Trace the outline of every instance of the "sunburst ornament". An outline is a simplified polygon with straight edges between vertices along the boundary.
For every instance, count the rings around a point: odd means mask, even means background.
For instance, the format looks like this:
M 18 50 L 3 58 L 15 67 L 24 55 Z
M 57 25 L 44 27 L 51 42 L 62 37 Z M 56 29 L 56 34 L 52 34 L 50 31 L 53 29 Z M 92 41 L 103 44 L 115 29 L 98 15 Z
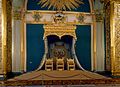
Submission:
M 81 0 L 39 0 L 39 1 L 38 5 L 39 4 L 43 7 L 41 8 L 45 7 L 49 8 L 47 9 L 53 8 L 53 9 L 58 11 L 67 10 L 67 9 L 70 10 L 78 8 L 80 5 L 81 4 L 83 4 L 83 1 Z

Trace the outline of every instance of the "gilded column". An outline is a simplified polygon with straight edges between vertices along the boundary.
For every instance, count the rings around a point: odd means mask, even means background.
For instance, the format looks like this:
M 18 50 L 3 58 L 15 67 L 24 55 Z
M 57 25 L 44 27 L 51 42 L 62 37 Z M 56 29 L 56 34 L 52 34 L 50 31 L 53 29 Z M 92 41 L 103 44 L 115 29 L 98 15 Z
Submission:
M 5 75 L 10 72 L 11 72 L 12 66 L 11 62 L 13 61 L 11 61 L 12 57 L 12 0 L 2 0 L 2 8 L 3 6 L 2 11 L 2 26 L 3 24 L 2 33 L 3 33 L 2 36 L 2 51 L 3 65 L 3 69 L 4 75 Z
M 108 67 L 106 67 L 108 70 L 109 68 L 112 73 L 112 75 L 117 76 L 119 75 L 120 77 L 120 1 L 118 0 L 109 0 L 111 1 L 106 0 L 107 3 L 105 3 L 106 15 L 106 66 Z M 109 65 L 109 66 L 107 65 L 108 63 Z M 109 16 L 108 14 L 109 12 Z
M 12 26 L 12 34 L 13 32 L 12 37 L 12 72 L 21 72 L 21 60 L 20 62 L 21 58 L 21 54 L 20 51 L 21 53 L 20 48 L 20 38 L 21 40 L 20 35 L 21 27 L 22 23 L 21 18 L 21 12 L 16 10 L 13 10 L 12 23 L 13 23 Z M 15 8 L 14 6 L 13 9 Z
M 26 37 L 25 39 L 26 34 L 25 21 L 24 22 L 25 12 L 25 7 L 24 3 L 25 4 L 24 0 L 14 0 L 13 3 L 14 3 L 12 13 L 13 11 L 13 16 L 12 14 L 13 20 L 12 19 L 13 23 L 12 21 L 13 25 L 13 31 L 12 29 L 13 35 L 12 33 L 13 39 L 12 37 L 13 44 L 12 42 L 13 46 L 12 48 L 13 50 L 12 59 L 12 63 L 13 67 L 12 68 L 12 72 L 22 72 L 26 71 L 26 62 L 25 55 L 26 57 L 25 53 L 26 47 L 25 48 L 26 42 Z M 19 3 L 19 4 L 17 3 L 18 1 Z
M 96 71 L 104 71 L 104 65 L 105 67 L 104 62 L 105 58 L 104 53 L 104 21 L 103 17 L 104 19 L 103 6 L 104 6 L 103 3 L 102 3 L 98 0 L 96 0 L 95 3 L 94 9 L 95 9 L 96 23 Z M 99 4 L 99 8 L 98 6 Z

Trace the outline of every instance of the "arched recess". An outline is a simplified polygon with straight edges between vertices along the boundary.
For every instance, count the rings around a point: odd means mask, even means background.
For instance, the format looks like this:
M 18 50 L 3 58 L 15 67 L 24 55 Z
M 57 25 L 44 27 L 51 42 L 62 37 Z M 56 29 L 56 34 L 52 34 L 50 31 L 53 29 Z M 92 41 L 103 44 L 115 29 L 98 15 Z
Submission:
M 25 7 L 23 12 L 27 10 L 26 8 L 27 8 L 27 0 L 25 0 Z M 23 43 L 20 43 L 24 45 L 24 47 L 27 47 L 25 45 L 26 44 L 24 41 Z M 21 49 L 24 50 L 24 53 L 27 53 L 25 52 L 24 48 Z M 25 41 L 25 36 L 23 37 Z M 8 39 L 10 39 L 10 37 L 7 37 Z M 26 66 L 26 64 L 23 64 L 24 66 Z M 11 32 L 8 33 L 11 35 Z M 22 32 L 22 33 L 26 33 L 26 32 Z M 92 1 L 92 0 L 89 0 L 89 1 Z M 23 57 L 26 58 L 26 56 Z M 23 69 L 26 70 L 26 68 Z M 26 61 L 24 61 L 25 63 Z M 9 0 L 8 0 L 9 3 Z M 6 44 L 6 41 L 5 44 Z M 22 52 L 21 52 L 22 55 Z M 9 60 L 6 60 L 9 61 Z M 5 14 L 6 15 L 6 13 Z M 10 44 L 9 45 L 10 46 Z M 5 60 L 5 58 L 4 59 Z M 8 15 L 7 16 L 8 16 Z M 9 15 L 10 16 L 10 15 Z M 8 17 L 9 18 L 9 17 Z M 6 35 L 6 34 L 5 34 Z M 6 40 L 6 39 L 5 39 Z M 11 40 L 10 40 L 11 41 Z M 9 51 L 9 50 L 8 50 Z M 6 56 L 6 55 L 5 55 Z M 10 60 L 11 61 L 11 60 Z M 9 62 L 8 62 L 9 63 Z M 10 65 L 10 64 L 9 64 Z M 6 71 L 5 72 L 6 72 Z
M 96 66 L 95 68 L 96 64 L 96 37 L 95 39 L 96 35 L 96 31 L 95 28 L 96 30 L 95 26 L 95 22 L 92 24 L 91 25 L 91 70 L 95 70 Z M 85 12 L 94 13 L 93 4 L 94 4 L 94 0 L 82 0 L 90 3 L 86 3 L 88 4 L 83 6 L 86 6 L 86 8 L 90 9 Z M 27 10 L 31 10 L 26 8 L 29 6 L 27 6 L 28 4 L 28 0 L 26 0 L 25 8 L 26 12 Z M 95 21 L 95 16 L 93 14 L 93 21 Z M 60 38 L 65 35 L 67 34 L 64 34 L 60 36 Z M 81 10 L 77 10 L 75 11 L 79 11 Z M 83 9 L 82 12 L 84 12 Z M 40 9 L 35 9 L 38 10 Z M 58 34 L 53 34 L 56 35 Z M 46 38 L 45 36 L 44 39 Z M 81 5 L 80 7 L 82 7 Z M 32 6 L 32 5 L 31 4 L 31 6 Z M 26 39 L 26 38 L 25 37 L 25 39 Z M 76 40 L 77 40 L 77 39 L 76 38 Z

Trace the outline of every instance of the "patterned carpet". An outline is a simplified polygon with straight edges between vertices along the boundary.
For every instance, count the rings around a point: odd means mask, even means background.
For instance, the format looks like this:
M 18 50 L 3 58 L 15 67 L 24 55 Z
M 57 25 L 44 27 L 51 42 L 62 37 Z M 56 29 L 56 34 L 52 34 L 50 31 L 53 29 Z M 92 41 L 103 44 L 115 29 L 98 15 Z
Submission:
M 74 71 L 35 71 L 18 76 L 14 78 L 3 81 L 0 81 L 0 87 L 11 87 L 15 86 L 14 87 L 18 86 L 21 87 L 120 87 L 120 80 L 119 76 L 118 78 L 112 78 L 103 76 L 93 72 L 78 70 Z
M 107 77 L 100 75 L 99 74 L 87 71 L 77 70 L 73 71 L 35 71 L 28 73 L 22 75 L 8 80 L 10 81 L 14 81 L 29 80 L 88 80 L 93 79 L 91 80 L 96 79 L 109 79 Z
M 120 83 L 120 80 L 115 80 L 115 81 L 110 78 L 103 76 L 93 72 L 78 70 L 74 70 L 76 71 L 35 71 L 27 73 L 24 74 L 13 78 L 3 82 L 3 85 L 10 86 L 22 86 L 20 85 L 24 86 L 39 85 L 83 85 L 90 84 L 88 85 L 104 84 L 110 84 L 108 83 L 114 84 L 116 82 Z

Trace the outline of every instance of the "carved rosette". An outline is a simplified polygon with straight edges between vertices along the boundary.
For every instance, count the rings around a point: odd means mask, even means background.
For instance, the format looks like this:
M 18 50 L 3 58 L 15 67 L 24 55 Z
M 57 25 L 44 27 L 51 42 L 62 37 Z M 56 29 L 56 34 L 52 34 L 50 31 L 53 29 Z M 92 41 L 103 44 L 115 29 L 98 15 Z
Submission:
M 76 39 L 76 33 L 75 32 L 76 26 L 70 25 L 57 25 L 56 27 L 53 23 L 53 25 L 44 25 L 44 30 L 45 34 L 44 32 L 44 38 L 45 38 L 50 35 L 55 35 L 60 37 L 58 38 L 60 38 L 65 35 L 67 35 L 74 36 L 72 37 Z

